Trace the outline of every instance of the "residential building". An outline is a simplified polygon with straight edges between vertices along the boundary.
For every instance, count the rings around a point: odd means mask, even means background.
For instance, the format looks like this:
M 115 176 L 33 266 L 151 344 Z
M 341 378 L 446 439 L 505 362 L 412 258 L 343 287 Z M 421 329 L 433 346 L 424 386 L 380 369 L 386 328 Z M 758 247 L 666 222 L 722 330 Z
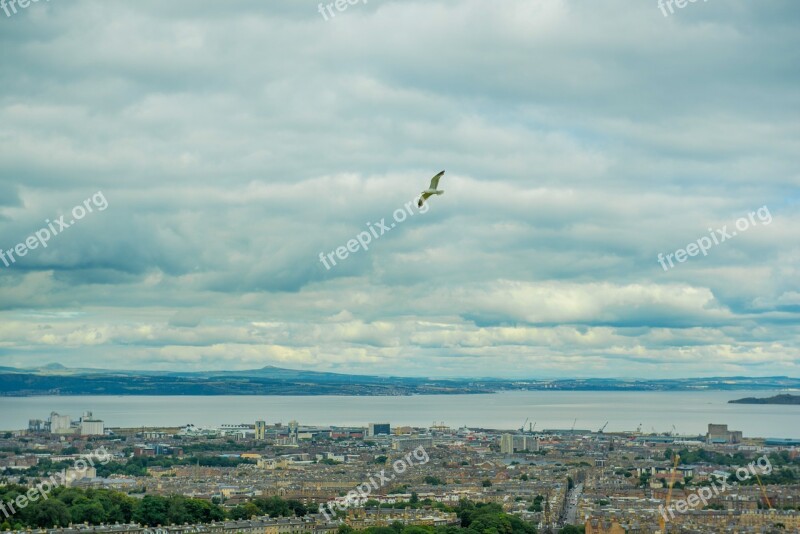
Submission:
M 255 440 L 266 440 L 266 422 L 262 420 L 255 421 Z
M 433 439 L 429 437 L 413 437 L 411 438 L 403 438 L 395 439 L 392 444 L 392 449 L 398 451 L 402 451 L 415 449 L 419 447 L 432 447 L 433 443 Z
M 391 427 L 389 423 L 370 423 L 368 429 L 367 436 L 372 437 L 380 435 L 391 435 Z

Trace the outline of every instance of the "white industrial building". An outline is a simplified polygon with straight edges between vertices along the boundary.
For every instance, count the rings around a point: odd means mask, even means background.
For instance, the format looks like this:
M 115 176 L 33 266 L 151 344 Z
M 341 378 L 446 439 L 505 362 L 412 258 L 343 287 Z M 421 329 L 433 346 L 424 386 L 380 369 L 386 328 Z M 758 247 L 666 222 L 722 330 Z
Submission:
M 83 436 L 87 436 L 104 435 L 104 421 L 93 418 L 92 412 L 85 412 L 80 421 L 80 428 L 79 433 Z
M 56 434 L 72 433 L 73 432 L 71 416 L 67 415 L 60 415 L 56 412 L 51 412 L 49 420 L 49 428 L 51 433 Z

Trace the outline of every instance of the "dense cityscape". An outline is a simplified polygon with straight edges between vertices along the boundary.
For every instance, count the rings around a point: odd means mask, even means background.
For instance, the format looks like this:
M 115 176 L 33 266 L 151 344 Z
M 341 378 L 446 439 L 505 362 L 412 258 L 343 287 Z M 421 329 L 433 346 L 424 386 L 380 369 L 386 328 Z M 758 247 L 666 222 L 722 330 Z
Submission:
M 800 534 L 800 0 L 47 0 L 0 0 L 0 534 Z
M 785 532 L 800 531 L 800 440 L 751 438 L 722 424 L 710 423 L 706 435 L 681 436 L 674 433 L 604 432 L 606 424 L 594 429 L 538 429 L 530 419 L 516 429 L 450 428 L 442 421 L 427 428 L 397 427 L 388 423 L 365 423 L 364 427 L 306 426 L 300 422 L 270 423 L 264 420 L 202 429 L 191 424 L 173 428 L 114 428 L 88 411 L 78 418 L 53 412 L 45 419 L 31 419 L 27 429 L 3 432 L 1 441 L 0 527 L 3 531 L 133 533 L 240 532 L 274 534 L 312 532 L 409 534 L 471 532 L 524 533 Z

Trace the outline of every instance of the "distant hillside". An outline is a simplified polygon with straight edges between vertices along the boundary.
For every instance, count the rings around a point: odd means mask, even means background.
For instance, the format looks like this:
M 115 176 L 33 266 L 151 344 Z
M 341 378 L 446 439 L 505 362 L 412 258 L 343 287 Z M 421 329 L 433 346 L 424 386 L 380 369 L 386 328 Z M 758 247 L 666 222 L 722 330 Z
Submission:
M 766 398 L 757 398 L 751 397 L 729 401 L 729 403 L 746 404 L 767 404 L 790 405 L 800 405 L 800 395 L 780 394 L 775 396 Z
M 800 379 L 781 377 L 728 377 L 655 380 L 581 379 L 542 380 L 530 379 L 509 380 L 499 379 L 435 379 L 419 377 L 384 377 L 286 369 L 270 366 L 255 370 L 190 372 L 87 369 L 67 368 L 57 364 L 27 369 L 0 368 L 0 396 L 69 395 L 341 395 L 378 396 L 457 394 L 477 394 L 521 390 L 572 391 L 691 391 L 714 390 L 775 390 L 800 387 Z
M 269 367 L 254 370 L 201 372 L 133 371 L 58 369 L 47 366 L 33 370 L 0 371 L 0 396 L 58 395 L 317 395 L 378 395 L 382 396 L 426 394 L 482 393 L 481 388 L 467 387 L 465 383 L 419 378 L 391 378 L 291 370 Z

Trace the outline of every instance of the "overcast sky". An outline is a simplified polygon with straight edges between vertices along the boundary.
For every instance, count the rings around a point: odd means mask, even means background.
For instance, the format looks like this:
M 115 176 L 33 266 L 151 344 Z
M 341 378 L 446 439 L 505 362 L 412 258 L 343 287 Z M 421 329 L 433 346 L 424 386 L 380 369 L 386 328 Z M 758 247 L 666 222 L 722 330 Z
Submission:
M 30 367 L 54 362 L 73 367 L 194 370 L 255 368 L 268 365 L 311 370 L 413 376 L 584 377 L 800 376 L 800 218 L 797 214 L 800 179 L 800 5 L 794 0 L 714 0 L 689 4 L 665 17 L 655 0 L 368 0 L 323 18 L 316 1 L 44 0 L 0 18 L 0 249 L 10 250 L 40 229 L 89 199 L 92 212 L 7 266 L 0 262 L 0 365 Z M 360 233 L 413 200 L 441 168 L 441 195 L 356 253 L 328 269 L 318 260 Z M 657 259 L 721 230 L 736 231 L 736 220 L 751 214 L 747 229 L 665 270 Z

